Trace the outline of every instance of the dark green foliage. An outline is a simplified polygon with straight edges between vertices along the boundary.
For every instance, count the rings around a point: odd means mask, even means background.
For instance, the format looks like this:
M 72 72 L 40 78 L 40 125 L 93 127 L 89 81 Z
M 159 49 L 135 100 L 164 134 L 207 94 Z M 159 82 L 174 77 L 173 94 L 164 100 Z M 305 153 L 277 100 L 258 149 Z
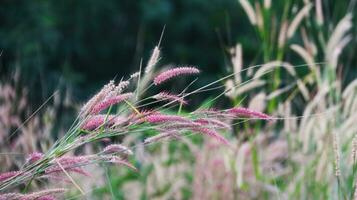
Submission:
M 115 77 L 120 78 L 138 70 L 140 60 L 142 56 L 146 62 L 153 48 L 158 42 L 162 30 L 165 24 L 166 28 L 162 46 L 164 53 L 162 63 L 172 62 L 176 64 L 186 64 L 197 65 L 206 72 L 211 74 L 211 80 L 224 73 L 222 47 L 228 44 L 234 45 L 238 31 L 242 30 L 238 23 L 245 13 L 237 12 L 238 4 L 235 0 L 213 0 L 208 3 L 204 0 L 186 1 L 167 1 L 151 0 L 133 1 L 129 0 L 117 1 L 113 0 L 99 1 L 77 1 L 69 0 L 57 1 L 51 0 L 29 1 L 11 1 L 5 0 L 0 2 L 0 47 L 2 51 L 0 73 L 4 75 L 16 67 L 20 67 L 27 85 L 36 90 L 31 94 L 37 96 L 36 100 L 41 101 L 38 97 L 46 96 L 58 86 L 60 79 L 76 87 L 76 98 L 82 98 L 93 92 L 94 88 L 106 81 Z

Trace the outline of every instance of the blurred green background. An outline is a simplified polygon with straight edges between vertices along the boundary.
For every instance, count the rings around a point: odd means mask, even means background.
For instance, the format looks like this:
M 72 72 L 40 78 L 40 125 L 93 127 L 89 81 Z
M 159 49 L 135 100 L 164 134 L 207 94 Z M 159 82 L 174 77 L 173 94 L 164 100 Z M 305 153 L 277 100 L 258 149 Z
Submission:
M 236 0 L 139 0 L 108 0 L 102 1 L 92 0 L 82 1 L 64 0 L 60 1 L 48 0 L 29 1 L 23 0 L 1 0 L 0 5 L 0 48 L 2 52 L 0 59 L 0 68 L 1 78 L 5 77 L 16 68 L 20 70 L 22 75 L 21 79 L 31 92 L 30 97 L 36 106 L 45 101 L 57 88 L 70 87 L 73 91 L 75 102 L 84 101 L 107 81 L 115 77 L 119 79 L 138 70 L 141 58 L 146 63 L 154 47 L 158 42 L 164 25 L 166 29 L 161 46 L 163 54 L 160 64 L 191 65 L 197 66 L 204 72 L 200 78 L 201 83 L 215 80 L 230 72 L 228 49 L 238 42 L 243 43 L 244 55 L 244 65 L 259 64 L 265 62 L 258 58 L 262 50 L 261 43 L 242 8 Z M 333 14 L 331 20 L 338 19 L 345 14 L 345 9 L 349 6 L 348 2 L 331 2 L 325 4 L 325 10 Z M 284 2 L 274 2 L 274 9 L 283 9 Z M 350 75 L 355 77 L 355 69 Z
M 42 0 L 36 1 L 22 1 L 2 0 L 0 4 L 0 48 L 2 52 L 0 70 L 2 77 L 15 68 L 21 68 L 23 79 L 32 92 L 32 97 L 36 101 L 42 102 L 61 84 L 73 86 L 77 98 L 86 98 L 104 83 L 115 77 L 120 78 L 138 70 L 141 57 L 146 62 L 158 40 L 165 24 L 166 29 L 161 46 L 163 54 L 161 64 L 193 65 L 197 66 L 204 71 L 204 78 L 212 80 L 225 74 L 225 47 L 234 46 L 238 37 L 245 37 L 248 32 L 249 25 L 247 20 L 239 20 L 246 17 L 236 0 L 212 0 L 208 2 L 201 0 L 172 1 L 168 0 L 148 0 L 134 1 L 130 0 L 82 1 L 65 0 L 61 1 Z M 253 49 L 255 43 L 251 43 Z

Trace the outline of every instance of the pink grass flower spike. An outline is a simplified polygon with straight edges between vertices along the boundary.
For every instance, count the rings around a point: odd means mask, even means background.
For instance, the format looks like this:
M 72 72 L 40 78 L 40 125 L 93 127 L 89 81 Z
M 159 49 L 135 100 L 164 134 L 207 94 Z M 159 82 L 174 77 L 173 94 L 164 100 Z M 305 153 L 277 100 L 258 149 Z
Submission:
M 18 175 L 22 173 L 19 171 L 11 171 L 9 172 L 5 172 L 0 174 L 0 182 L 5 181 Z
M 39 160 L 44 157 L 43 153 L 38 152 L 34 152 L 32 153 L 27 157 L 26 162 L 31 163 L 33 163 Z
M 85 130 L 94 130 L 104 124 L 104 123 L 106 119 L 106 122 L 110 124 L 110 123 L 114 123 L 114 120 L 112 120 L 116 117 L 112 115 L 106 116 L 108 115 L 94 115 L 96 116 L 92 116 L 88 119 L 86 121 L 82 126 L 81 128 Z
M 160 93 L 152 97 L 158 100 L 163 100 L 167 101 L 176 102 L 186 105 L 187 103 L 183 98 L 173 94 L 171 94 L 167 92 L 160 92 Z
M 119 165 L 123 165 L 135 171 L 138 171 L 138 169 L 127 161 L 117 156 L 111 156 L 109 160 L 110 163 L 118 164 Z
M 134 154 L 133 153 L 129 148 L 120 144 L 113 144 L 106 146 L 103 150 L 102 152 L 106 154 L 120 153 L 124 153 L 130 155 Z
M 245 108 L 239 107 L 235 107 L 237 108 L 232 108 L 227 110 L 228 113 L 231 114 L 240 116 L 253 117 L 257 117 L 255 118 L 271 121 L 274 119 L 272 117 L 264 113 L 252 110 Z
M 101 102 L 100 102 L 94 106 L 91 112 L 91 114 L 97 114 L 103 110 L 104 110 L 109 107 L 113 105 L 117 104 L 125 100 L 126 100 L 132 96 L 132 93 L 127 93 L 119 95 L 118 95 L 107 99 Z
M 206 128 L 196 127 L 198 128 L 193 128 L 190 130 L 197 132 L 211 137 L 224 144 L 228 146 L 230 146 L 230 143 L 222 136 L 217 132 L 213 130 Z
M 179 75 L 197 74 L 201 72 L 196 68 L 194 67 L 179 67 L 177 68 L 170 69 L 161 73 L 157 76 L 155 77 L 154 82 L 155 85 L 158 85 L 174 77 L 181 76 Z
M 148 122 L 151 123 L 158 123 L 175 122 L 179 122 L 188 123 L 192 122 L 190 120 L 180 116 L 172 115 L 157 114 L 153 114 L 145 117 Z

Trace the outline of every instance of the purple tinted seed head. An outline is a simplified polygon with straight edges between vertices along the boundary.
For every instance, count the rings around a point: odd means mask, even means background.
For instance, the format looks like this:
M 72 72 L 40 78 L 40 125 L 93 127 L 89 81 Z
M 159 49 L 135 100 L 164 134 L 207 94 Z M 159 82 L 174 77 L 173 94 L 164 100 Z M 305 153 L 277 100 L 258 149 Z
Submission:
M 164 132 L 163 132 L 153 136 L 149 137 L 144 140 L 144 144 L 148 144 L 151 143 L 156 142 L 167 137 L 175 136 L 176 135 L 172 132 L 168 131 Z
M 113 144 L 106 146 L 103 150 L 102 152 L 106 154 L 119 153 L 123 153 L 127 154 L 132 155 L 133 153 L 129 148 L 120 144 Z
M 113 122 L 114 122 L 112 126 L 113 127 L 114 127 L 118 126 L 123 125 L 129 121 L 128 117 L 116 116 L 114 120 L 113 118 Z
M 131 83 L 128 81 L 120 81 L 117 86 L 114 87 L 111 91 L 107 93 L 103 101 L 104 101 L 111 98 L 116 96 L 122 93 L 122 91 Z
M 22 173 L 21 171 L 11 171 L 9 172 L 5 172 L 0 174 L 0 182 L 5 181 L 18 175 Z
M 204 134 L 205 135 L 207 135 L 228 146 L 230 146 L 229 142 L 225 138 L 215 131 L 207 128 L 203 128 L 199 127 L 197 128 L 191 128 L 192 131 Z
M 55 161 L 52 163 L 55 165 L 48 167 L 45 171 L 45 173 L 46 175 L 56 173 L 62 173 L 64 169 L 68 171 L 73 172 L 87 176 L 89 176 L 91 175 L 84 170 L 80 168 L 83 165 L 89 164 L 92 160 L 97 158 L 97 156 L 90 155 L 88 156 L 66 156 L 59 158 Z M 61 165 L 60 167 L 58 164 L 59 162 Z
M 105 100 L 100 102 L 94 106 L 91 112 L 91 114 L 97 114 L 103 110 L 111 106 L 119 103 L 130 98 L 132 95 L 132 93 L 126 93 L 124 94 L 123 94 L 111 97 Z
M 196 68 L 194 67 L 179 67 L 177 68 L 170 69 L 161 73 L 157 76 L 154 79 L 154 84 L 157 85 L 158 85 L 174 77 L 181 76 L 179 75 L 197 74 L 201 72 Z
M 18 193 L 6 193 L 4 194 L 0 194 L 0 200 L 13 200 L 20 199 L 22 200 L 23 197 L 25 197 L 25 195 Z
M 97 156 L 90 155 L 86 155 L 88 156 L 64 156 L 60 158 L 57 159 L 58 162 L 62 164 L 71 164 L 86 163 L 91 162 L 89 161 Z
M 42 157 L 43 159 L 43 153 L 38 152 L 34 152 L 32 153 L 27 157 L 26 162 L 31 163 L 33 163 L 41 159 Z
M 55 188 L 53 189 L 49 189 L 25 195 L 20 199 L 23 200 L 37 200 L 43 198 L 44 198 L 43 200 L 44 200 L 48 199 L 49 195 L 60 194 L 65 192 L 67 190 L 63 188 Z M 46 198 L 43 197 L 48 197 Z
M 237 116 L 235 115 L 238 115 L 250 117 L 254 117 L 265 120 L 272 120 L 274 119 L 270 116 L 264 113 L 248 109 L 249 108 L 235 107 L 237 108 L 232 108 L 227 110 L 227 113 Z
M 135 170 L 133 171 L 137 171 L 137 168 L 131 164 L 127 161 L 117 156 L 111 156 L 109 157 L 108 158 L 108 162 L 116 164 L 123 165 L 129 168 Z
M 48 195 L 38 198 L 38 200 L 55 200 L 57 199 L 53 196 L 51 195 Z
M 199 123 L 188 121 L 190 122 L 178 122 L 170 124 L 165 124 L 164 123 L 163 128 L 169 130 L 186 129 L 189 129 L 193 127 L 201 127 L 203 126 Z
M 161 92 L 158 94 L 153 96 L 154 99 L 160 100 L 164 100 L 174 102 L 178 102 L 182 104 L 187 104 L 187 103 L 183 98 L 173 94 L 171 94 L 167 92 Z
M 80 115 L 83 118 L 89 114 L 92 110 L 95 105 L 99 102 L 103 100 L 115 87 L 114 81 L 112 80 L 106 85 L 95 95 L 81 108 Z
M 172 115 L 156 114 L 152 114 L 145 117 L 148 122 L 151 123 L 158 123 L 175 122 L 192 122 L 188 119 L 180 116 Z
M 48 175 L 64 173 L 64 172 L 63 169 L 68 172 L 72 172 L 89 177 L 91 176 L 90 173 L 89 173 L 81 168 L 81 167 L 74 165 L 63 165 L 61 166 L 63 167 L 58 166 L 54 166 L 50 167 L 45 170 L 45 174 Z
M 114 123 L 115 116 L 113 115 L 96 115 L 89 117 L 84 123 L 81 128 L 85 130 L 94 130 L 99 127 L 102 126 L 106 121 L 109 125 L 113 123 Z
M 198 119 L 193 122 L 195 122 L 205 126 L 207 126 L 205 125 L 210 126 L 220 128 L 230 129 L 231 128 L 230 125 L 227 124 L 219 120 L 215 119 L 205 118 L 200 118 L 202 119 Z

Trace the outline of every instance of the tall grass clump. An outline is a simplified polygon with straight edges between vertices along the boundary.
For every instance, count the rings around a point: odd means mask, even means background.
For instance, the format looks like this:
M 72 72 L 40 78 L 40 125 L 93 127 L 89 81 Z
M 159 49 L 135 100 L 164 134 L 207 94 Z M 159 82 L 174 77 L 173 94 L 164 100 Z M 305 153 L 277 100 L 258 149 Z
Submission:
M 259 111 L 266 110 L 283 120 L 273 130 L 260 126 L 245 126 L 245 131 L 240 131 L 238 136 L 241 146 L 229 160 L 237 163 L 235 168 L 229 165 L 225 165 L 228 169 L 236 172 L 236 193 L 248 195 L 248 198 L 258 198 L 270 197 L 286 199 L 352 199 L 356 192 L 356 177 L 355 170 L 356 164 L 353 157 L 355 151 L 353 139 L 356 135 L 356 127 L 352 125 L 357 122 L 352 106 L 356 100 L 356 79 L 346 79 L 349 72 L 354 66 L 352 62 L 355 48 L 356 37 L 353 29 L 355 24 L 353 16 L 355 1 L 344 1 L 341 11 L 335 10 L 334 3 L 321 1 L 287 1 L 282 4 L 284 9 L 272 6 L 270 1 L 239 1 L 239 2 L 258 35 L 262 46 L 262 52 L 257 52 L 256 61 L 262 61 L 266 63 L 254 70 L 243 67 L 243 54 L 244 46 L 240 43 L 233 49 L 232 64 L 234 72 L 247 70 L 246 76 L 240 76 L 227 80 L 226 87 L 232 91 L 226 95 L 234 102 L 245 101 L 247 105 L 257 108 L 256 105 L 261 105 Z M 270 146 L 283 149 L 286 153 L 274 161 L 266 162 Z M 252 176 L 247 175 L 244 170 L 253 170 Z M 290 63 L 298 61 L 304 64 L 296 66 Z M 236 84 L 246 85 L 235 89 Z M 265 167 L 273 162 L 275 166 Z M 263 72 L 271 75 L 262 76 Z
M 130 160 L 137 148 L 167 139 L 175 139 L 180 140 L 188 135 L 199 134 L 213 139 L 228 148 L 232 148 L 230 142 L 221 133 L 229 129 L 229 122 L 236 119 L 248 117 L 265 120 L 273 120 L 273 118 L 263 113 L 246 108 L 236 107 L 220 110 L 221 109 L 200 108 L 188 113 L 179 112 L 189 102 L 188 98 L 199 92 L 209 89 L 210 85 L 190 91 L 188 86 L 181 94 L 162 92 L 146 97 L 146 94 L 158 89 L 162 85 L 174 78 L 199 74 L 200 70 L 195 67 L 177 67 L 158 72 L 155 68 L 160 56 L 160 49 L 156 46 L 145 70 L 141 70 L 128 78 L 118 81 L 112 80 L 107 84 L 85 104 L 82 107 L 77 118 L 64 136 L 56 141 L 50 148 L 41 152 L 29 153 L 24 163 L 19 168 L 9 171 L 0 173 L 0 199 L 56 199 L 66 191 L 66 185 L 71 184 L 82 196 L 91 191 L 85 191 L 81 185 L 76 179 L 77 175 L 90 177 L 92 173 L 86 170 L 85 166 L 96 164 L 102 165 L 108 163 L 124 166 L 134 171 L 140 170 Z M 40 191 L 32 191 L 31 185 L 45 183 L 52 180 L 65 183 L 63 187 L 48 187 Z M 87 154 L 85 148 L 89 143 L 97 146 L 96 151 Z M 136 138 L 130 142 L 123 144 L 125 136 Z

